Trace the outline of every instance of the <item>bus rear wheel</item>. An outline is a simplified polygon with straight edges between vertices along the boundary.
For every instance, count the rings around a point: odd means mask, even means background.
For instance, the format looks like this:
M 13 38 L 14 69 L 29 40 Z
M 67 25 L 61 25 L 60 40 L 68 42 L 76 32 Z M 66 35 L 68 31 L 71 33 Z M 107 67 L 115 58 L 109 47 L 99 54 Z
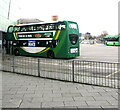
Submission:
M 54 58 L 54 53 L 51 49 L 49 52 L 48 50 L 47 57 L 50 58 Z
M 17 49 L 15 49 L 14 53 L 17 57 L 19 54 L 19 50 Z

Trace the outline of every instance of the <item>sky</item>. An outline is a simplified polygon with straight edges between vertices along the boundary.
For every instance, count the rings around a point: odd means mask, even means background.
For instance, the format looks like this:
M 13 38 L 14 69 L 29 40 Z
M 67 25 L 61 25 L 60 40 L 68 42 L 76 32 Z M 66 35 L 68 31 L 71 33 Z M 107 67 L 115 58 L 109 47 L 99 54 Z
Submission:
M 74 21 L 78 23 L 80 33 L 84 33 L 88 32 L 92 34 L 90 35 L 96 35 L 94 36 L 100 35 L 103 31 L 107 31 L 109 35 L 110 34 L 117 34 L 118 32 L 118 4 L 119 0 L 15 0 L 18 5 L 19 5 L 21 13 L 21 18 L 37 18 L 46 22 L 50 22 L 52 21 L 51 16 L 56 15 L 57 15 L 59 19 L 57 20 L 61 21 L 65 20 Z

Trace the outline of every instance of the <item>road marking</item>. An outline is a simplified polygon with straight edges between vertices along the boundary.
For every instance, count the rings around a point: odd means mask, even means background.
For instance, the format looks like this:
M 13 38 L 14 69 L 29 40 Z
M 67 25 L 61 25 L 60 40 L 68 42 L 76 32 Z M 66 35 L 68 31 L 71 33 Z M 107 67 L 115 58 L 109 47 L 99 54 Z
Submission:
M 113 73 L 106 76 L 106 78 L 110 77 L 115 74 L 120 72 L 120 70 L 118 70 L 114 72 Z

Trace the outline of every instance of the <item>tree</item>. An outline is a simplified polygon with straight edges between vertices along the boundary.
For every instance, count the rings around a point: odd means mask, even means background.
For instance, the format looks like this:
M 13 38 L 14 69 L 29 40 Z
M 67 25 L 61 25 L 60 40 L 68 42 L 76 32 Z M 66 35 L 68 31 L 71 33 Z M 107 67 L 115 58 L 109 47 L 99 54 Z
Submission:
M 102 30 L 101 35 L 104 36 L 108 35 L 108 32 L 107 31 L 103 31 Z
M 85 32 L 85 39 L 89 40 L 90 39 L 92 38 L 91 33 L 87 32 L 86 34 Z
M 107 31 L 103 31 L 102 30 L 101 35 L 98 36 L 98 40 L 101 42 L 104 42 L 104 38 L 105 38 L 107 34 L 108 36 L 108 32 Z

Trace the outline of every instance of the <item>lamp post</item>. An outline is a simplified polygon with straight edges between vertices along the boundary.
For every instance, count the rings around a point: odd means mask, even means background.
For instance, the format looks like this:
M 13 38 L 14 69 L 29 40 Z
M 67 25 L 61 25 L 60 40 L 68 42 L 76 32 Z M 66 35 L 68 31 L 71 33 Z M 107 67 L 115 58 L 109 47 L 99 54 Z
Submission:
M 11 0 L 9 2 L 8 14 L 8 20 L 9 18 L 11 5 Z

